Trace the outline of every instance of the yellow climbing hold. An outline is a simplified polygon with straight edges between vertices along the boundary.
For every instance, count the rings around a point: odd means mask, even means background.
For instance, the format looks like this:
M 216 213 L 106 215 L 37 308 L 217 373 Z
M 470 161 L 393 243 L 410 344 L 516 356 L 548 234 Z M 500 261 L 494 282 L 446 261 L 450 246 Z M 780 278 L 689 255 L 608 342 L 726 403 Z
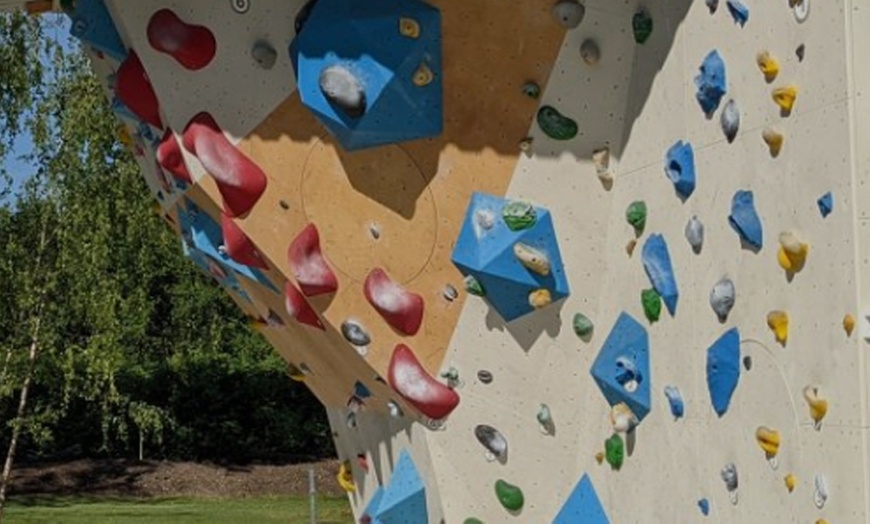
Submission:
M 550 291 L 546 289 L 542 288 L 531 292 L 528 299 L 530 304 L 533 308 L 538 309 L 548 306 L 552 301 L 552 297 Z
M 399 30 L 401 35 L 405 37 L 415 39 L 419 37 L 420 33 L 420 28 L 419 23 L 415 20 L 411 18 L 407 17 L 400 17 L 399 22 Z
M 785 484 L 787 488 L 790 493 L 795 489 L 797 482 L 797 478 L 794 474 L 790 473 L 784 477 Z
M 340 467 L 337 476 L 337 480 L 341 488 L 348 492 L 352 492 L 356 491 L 356 488 L 351 468 L 351 465 L 349 461 L 344 461 Z
M 827 400 L 821 397 L 817 386 L 809 385 L 804 388 L 803 393 L 805 399 L 809 407 L 811 417 L 815 423 L 817 428 L 826 415 L 828 408 L 828 404 Z
M 612 425 L 615 432 L 620 433 L 625 433 L 637 426 L 638 420 L 628 405 L 622 402 L 620 402 L 612 407 L 610 416 Z
M 413 76 L 412 80 L 415 86 L 420 87 L 426 86 L 431 83 L 434 79 L 434 74 L 426 63 L 421 63 L 416 70 Z
M 780 246 L 778 252 L 778 260 L 780 265 L 784 270 L 792 272 L 797 272 L 801 270 L 805 263 L 809 248 L 809 245 L 801 240 L 794 232 L 788 231 L 781 234 L 779 238 Z
M 847 337 L 851 337 L 851 335 L 855 327 L 856 323 L 855 317 L 851 314 L 846 314 L 843 319 L 843 327 L 847 335 Z
M 784 141 L 784 135 L 775 128 L 765 128 L 762 133 L 762 137 L 769 149 L 771 156 L 775 158 L 779 155 Z
M 519 242 L 514 245 L 514 255 L 520 262 L 524 266 L 528 269 L 542 276 L 547 276 L 550 272 L 550 262 L 548 256 L 543 252 L 535 248 Z
M 770 311 L 767 316 L 767 324 L 774 333 L 777 341 L 778 342 L 783 345 L 786 343 L 788 336 L 789 321 L 788 314 L 783 311 Z
M 127 127 L 123 124 L 116 125 L 116 135 L 119 141 L 125 146 L 129 148 L 133 146 L 134 142 L 128 131 Z
M 780 444 L 780 436 L 778 431 L 763 426 L 757 427 L 756 438 L 759 445 L 766 454 L 768 458 L 772 458 L 777 455 Z
M 778 75 L 780 68 L 778 61 L 766 51 L 764 51 L 757 54 L 756 60 L 759 68 L 763 74 L 767 82 L 772 82 Z
M 792 111 L 798 92 L 797 86 L 792 85 L 787 86 L 774 89 L 772 96 L 774 101 L 785 113 L 789 113 Z

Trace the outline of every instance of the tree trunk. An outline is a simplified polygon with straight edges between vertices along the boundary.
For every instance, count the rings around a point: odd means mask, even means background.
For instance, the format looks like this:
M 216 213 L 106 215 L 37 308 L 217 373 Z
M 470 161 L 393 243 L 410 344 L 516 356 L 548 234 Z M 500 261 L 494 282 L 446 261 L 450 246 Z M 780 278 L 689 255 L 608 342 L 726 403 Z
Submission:
M 25 419 L 29 388 L 31 383 L 39 348 L 39 330 L 41 322 L 41 311 L 36 317 L 29 351 L 28 364 L 21 391 L 12 434 L 0 480 L 0 522 L 2 522 L 6 499 L 6 495 L 18 442 Z M 43 309 L 40 303 L 39 310 Z

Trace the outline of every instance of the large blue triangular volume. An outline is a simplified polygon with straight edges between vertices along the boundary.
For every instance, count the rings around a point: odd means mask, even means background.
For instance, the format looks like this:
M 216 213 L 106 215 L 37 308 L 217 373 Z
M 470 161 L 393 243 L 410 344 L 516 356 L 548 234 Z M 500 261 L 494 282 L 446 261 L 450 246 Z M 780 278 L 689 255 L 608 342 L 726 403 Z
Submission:
M 319 0 L 290 46 L 291 60 L 296 71 L 298 91 L 303 102 L 346 150 L 352 150 L 440 135 L 442 131 L 441 32 L 440 10 L 418 0 L 368 0 L 364 2 L 349 2 L 345 0 Z M 352 116 L 332 104 L 320 90 L 320 74 L 327 68 L 340 65 L 360 81 L 365 97 L 365 112 L 360 116 Z M 400 18 L 410 18 L 419 26 L 419 34 L 414 37 L 404 36 L 398 30 Z M 415 82 L 415 75 L 425 67 L 432 75 L 428 82 Z
M 612 406 L 621 403 L 627 404 L 640 422 L 651 410 L 650 386 L 649 339 L 646 329 L 628 313 L 621 313 L 594 362 L 590 372 L 608 402 Z
M 568 296 L 570 292 L 551 215 L 546 209 L 535 207 L 536 222 L 530 229 L 511 231 L 502 218 L 502 210 L 509 201 L 496 196 L 475 192 L 472 197 L 452 255 L 452 261 L 463 275 L 471 275 L 481 283 L 486 293 L 485 299 L 508 322 L 535 310 L 529 303 L 529 293 L 539 289 L 546 289 L 550 292 L 552 300 L 556 301 Z M 546 253 L 550 262 L 550 275 L 544 276 L 532 272 L 521 264 L 514 254 L 513 247 L 519 242 Z
M 71 19 L 71 35 L 81 40 L 101 52 L 120 62 L 126 59 L 128 52 L 105 5 L 103 0 L 76 0 L 74 9 L 68 13 Z
M 220 263 L 227 273 L 235 272 L 266 287 L 275 293 L 280 293 L 273 283 L 259 270 L 234 261 L 219 247 L 223 242 L 223 235 L 219 224 L 206 213 L 201 210 L 186 198 L 185 205 L 178 208 L 179 221 L 182 235 L 190 245 L 210 258 Z
M 733 394 L 738 384 L 740 373 L 740 336 L 737 328 L 732 328 L 724 334 L 708 349 L 706 367 L 708 388 L 714 410 L 721 418 L 727 411 Z
M 425 493 L 425 486 L 422 481 L 411 457 L 406 450 L 403 450 L 397 463 L 389 483 L 386 487 L 377 509 L 377 521 L 386 524 L 428 524 L 428 515 Z
M 600 501 L 592 483 L 587 474 L 584 474 L 580 481 L 576 486 L 558 514 L 551 524 L 609 524 L 609 520 Z

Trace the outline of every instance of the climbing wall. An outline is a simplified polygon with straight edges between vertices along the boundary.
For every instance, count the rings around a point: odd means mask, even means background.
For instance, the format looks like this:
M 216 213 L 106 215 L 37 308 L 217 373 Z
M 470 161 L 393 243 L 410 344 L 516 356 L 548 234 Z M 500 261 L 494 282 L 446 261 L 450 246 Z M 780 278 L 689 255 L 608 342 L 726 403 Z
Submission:
M 119 120 L 118 137 L 132 149 L 165 218 L 191 261 L 221 284 L 288 363 L 289 378 L 304 382 L 326 406 L 342 466 L 335 480 L 348 491 L 358 522 L 386 524 L 512 522 L 826 522 L 864 522 L 870 517 L 865 346 L 869 335 L 867 153 L 870 75 L 856 65 L 870 60 L 870 6 L 851 0 L 625 2 L 528 0 L 507 7 L 497 0 L 233 1 L 228 2 L 79 0 L 69 10 L 73 33 L 85 43 Z

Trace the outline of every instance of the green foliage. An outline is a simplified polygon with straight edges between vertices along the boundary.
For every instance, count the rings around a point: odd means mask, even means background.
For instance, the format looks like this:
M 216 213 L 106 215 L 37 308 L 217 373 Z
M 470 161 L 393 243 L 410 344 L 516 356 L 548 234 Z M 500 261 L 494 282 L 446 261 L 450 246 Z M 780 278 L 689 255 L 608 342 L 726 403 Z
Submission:
M 329 430 L 321 407 L 305 388 L 285 377 L 283 361 L 248 326 L 230 299 L 181 255 L 180 242 L 151 210 L 153 202 L 133 157 L 114 137 L 115 121 L 100 85 L 80 52 L 67 53 L 44 39 L 42 26 L 17 15 L 0 16 L 0 60 L 13 55 L 12 67 L 0 75 L 0 122 L 6 125 L 0 144 L 23 129 L 33 138 L 34 148 L 28 159 L 37 169 L 13 204 L 0 205 L 0 422 L 0 444 L 7 444 L 13 424 L 20 423 L 24 431 L 24 452 L 31 457 L 82 455 L 137 456 L 142 437 L 147 458 L 204 459 L 238 461 L 304 456 L 312 458 L 331 454 Z M 15 413 L 23 380 L 31 372 L 33 383 L 26 418 L 16 421 Z M 27 350 L 37 339 L 38 357 L 30 368 Z M 38 54 L 21 47 L 37 42 Z

